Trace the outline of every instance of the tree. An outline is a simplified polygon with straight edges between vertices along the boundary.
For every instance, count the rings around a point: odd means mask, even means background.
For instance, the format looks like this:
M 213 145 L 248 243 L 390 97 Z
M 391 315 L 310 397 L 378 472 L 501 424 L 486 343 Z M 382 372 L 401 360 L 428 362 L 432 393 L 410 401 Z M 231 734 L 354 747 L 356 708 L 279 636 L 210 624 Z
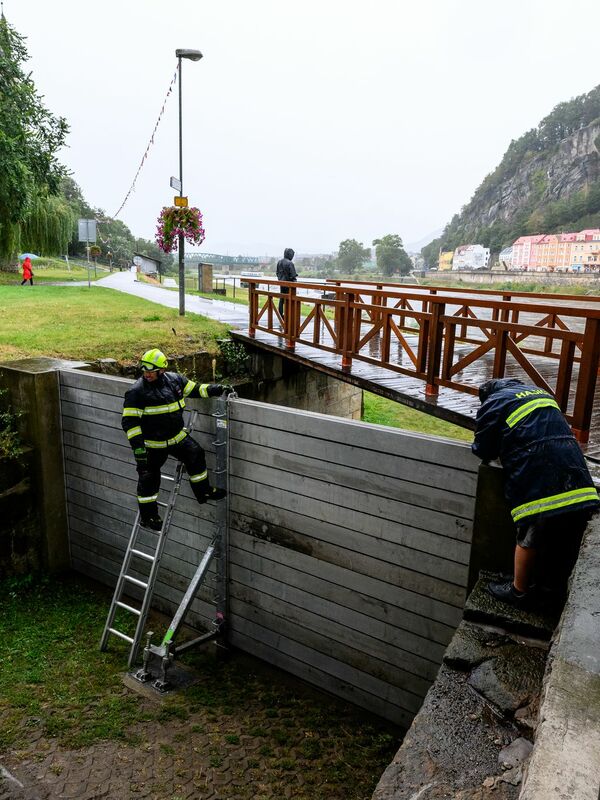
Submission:
M 370 248 L 363 248 L 363 244 L 354 239 L 349 239 L 341 242 L 339 247 L 339 251 L 337 259 L 338 266 L 342 271 L 353 272 L 361 268 L 365 261 L 369 260 L 371 255 Z
M 376 248 L 376 258 L 378 270 L 384 275 L 390 276 L 395 273 L 408 274 L 413 266 L 408 255 L 404 249 L 401 237 L 396 234 L 389 234 L 379 239 L 375 239 L 372 243 Z
M 28 59 L 24 38 L 13 29 L 2 14 L 0 18 L 0 259 L 10 259 L 19 245 L 21 237 L 21 226 L 27 219 L 39 214 L 46 218 L 50 216 L 46 204 L 50 197 L 58 195 L 61 176 L 66 172 L 57 159 L 56 154 L 65 141 L 68 129 L 65 119 L 54 115 L 44 106 L 30 75 L 23 71 L 22 66 Z M 53 238 L 52 231 L 47 231 L 46 244 L 50 251 L 59 251 L 67 243 L 63 241 L 64 226 L 60 223 L 54 231 L 58 239 Z M 56 211 L 58 206 L 54 203 L 51 211 Z M 35 221 L 30 218 L 30 224 L 35 226 Z

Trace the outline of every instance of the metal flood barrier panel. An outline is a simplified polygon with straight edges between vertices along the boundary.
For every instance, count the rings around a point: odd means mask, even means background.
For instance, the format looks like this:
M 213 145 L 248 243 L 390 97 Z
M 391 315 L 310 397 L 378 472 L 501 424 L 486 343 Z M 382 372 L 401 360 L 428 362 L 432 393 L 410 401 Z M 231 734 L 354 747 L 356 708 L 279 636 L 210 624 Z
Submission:
M 236 400 L 230 410 L 230 641 L 235 645 L 325 689 L 407 727 L 435 677 L 445 649 L 460 620 L 465 599 L 478 463 L 465 445 L 373 425 L 312 413 Z
M 466 444 L 318 414 L 236 399 L 229 404 L 229 605 L 228 636 L 230 643 L 320 687 L 403 726 L 409 726 L 437 672 L 445 649 L 461 617 L 465 600 L 478 464 Z M 78 371 L 63 371 L 60 376 L 66 479 L 72 562 L 74 568 L 112 587 L 116 581 L 136 509 L 136 474 L 130 448 L 120 427 L 122 397 L 130 381 Z M 160 569 L 154 606 L 170 613 L 177 606 L 213 529 L 214 503 L 198 506 L 185 480 Z M 206 450 L 209 469 L 213 468 L 211 403 L 192 402 L 201 412 L 197 437 Z M 194 604 L 189 623 L 206 626 L 215 618 L 209 587 Z

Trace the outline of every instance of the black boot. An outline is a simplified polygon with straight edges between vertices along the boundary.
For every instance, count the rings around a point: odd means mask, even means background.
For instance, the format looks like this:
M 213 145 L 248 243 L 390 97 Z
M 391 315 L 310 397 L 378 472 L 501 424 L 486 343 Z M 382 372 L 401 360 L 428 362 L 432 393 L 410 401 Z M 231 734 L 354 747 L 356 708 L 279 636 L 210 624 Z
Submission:
M 213 487 L 209 487 L 205 493 L 201 494 L 196 494 L 196 499 L 199 504 L 203 504 L 208 501 L 215 500 L 220 500 L 227 496 L 226 490 Z
M 157 531 L 160 531 L 162 528 L 163 522 L 161 518 L 157 515 L 155 516 L 145 518 L 141 517 L 140 520 L 140 524 L 142 527 Z
M 531 607 L 531 594 L 528 592 L 518 592 L 511 581 L 505 582 L 490 582 L 487 586 L 488 593 L 494 598 L 515 608 L 525 610 Z

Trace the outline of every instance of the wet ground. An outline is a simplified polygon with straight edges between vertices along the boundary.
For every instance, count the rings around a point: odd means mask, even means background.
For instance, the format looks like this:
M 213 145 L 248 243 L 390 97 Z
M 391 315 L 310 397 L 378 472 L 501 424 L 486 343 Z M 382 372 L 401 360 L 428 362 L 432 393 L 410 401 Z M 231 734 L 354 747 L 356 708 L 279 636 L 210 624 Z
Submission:
M 319 691 L 257 659 L 234 650 L 217 659 L 214 650 L 192 651 L 184 657 L 196 681 L 182 692 L 160 695 L 152 691 L 133 691 L 124 681 L 125 648 L 118 642 L 103 654 L 97 648 L 109 599 L 106 590 L 71 575 L 56 583 L 0 591 L 4 635 L 0 643 L 0 800 L 137 800 L 281 800 L 368 800 L 380 776 L 400 744 L 402 732 L 394 726 Z

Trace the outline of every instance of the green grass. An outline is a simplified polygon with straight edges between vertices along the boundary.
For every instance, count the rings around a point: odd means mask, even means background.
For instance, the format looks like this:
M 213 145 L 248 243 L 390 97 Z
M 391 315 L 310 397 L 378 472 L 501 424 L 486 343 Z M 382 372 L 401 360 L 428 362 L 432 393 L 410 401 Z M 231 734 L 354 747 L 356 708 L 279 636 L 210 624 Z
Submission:
M 7 583 L 0 587 L 0 604 L 3 610 L 3 634 L 0 645 L 0 750 L 26 742 L 28 730 L 41 730 L 47 736 L 57 738 L 67 746 L 80 747 L 100 739 L 121 739 L 128 742 L 127 727 L 142 718 L 136 698 L 124 694 L 118 675 L 123 666 L 122 658 L 114 653 L 100 653 L 96 647 L 100 637 L 103 599 L 80 582 L 69 581 L 52 583 L 29 581 L 21 584 Z
M 88 281 L 88 269 L 72 263 L 70 270 L 65 262 L 53 259 L 40 259 L 32 262 L 33 278 L 34 284 L 53 282 L 63 282 Z M 22 279 L 22 271 L 19 265 L 18 271 L 0 271 L 0 285 L 19 285 Z M 93 264 L 91 264 L 90 277 L 92 281 L 105 277 L 108 272 L 99 268 L 94 272 Z
M 233 770 L 251 754 L 244 782 L 236 791 L 236 796 L 251 800 L 263 793 L 269 797 L 293 796 L 297 800 L 328 800 L 333 797 L 358 800 L 370 797 L 379 776 L 399 746 L 400 730 L 339 700 L 321 694 L 264 663 L 235 652 L 226 661 L 196 650 L 186 654 L 186 662 L 200 673 L 200 681 L 184 691 L 156 703 L 125 689 L 120 678 L 126 664 L 125 645 L 111 641 L 109 652 L 99 653 L 98 644 L 109 602 L 109 591 L 90 587 L 85 580 L 68 574 L 59 580 L 8 582 L 0 585 L 3 635 L 0 642 L 0 753 L 10 751 L 14 759 L 31 759 L 37 753 L 46 752 L 54 739 L 58 767 L 62 749 L 85 748 L 107 740 L 116 740 L 145 752 L 157 741 L 163 755 L 176 755 L 182 741 L 195 751 L 194 769 Z
M 469 430 L 444 421 L 433 416 L 413 409 L 404 405 L 368 392 L 363 392 L 363 398 L 364 406 L 363 421 L 371 423 L 401 428 L 421 433 L 471 442 L 473 438 L 473 432 Z
M 422 286 L 443 286 L 457 291 L 462 288 L 488 290 L 492 290 L 500 292 L 505 291 L 545 294 L 563 294 L 584 296 L 589 295 L 597 296 L 597 292 L 588 284 L 557 284 L 538 281 L 523 282 L 506 280 L 498 283 L 482 283 L 460 279 L 456 280 L 441 273 L 440 277 L 422 281 Z
M 227 335 L 227 327 L 217 322 L 195 315 L 180 317 L 176 309 L 170 309 L 114 290 L 97 287 L 19 287 L 0 286 L 0 360 L 5 361 L 31 356 L 47 356 L 79 360 L 92 360 L 100 358 L 113 358 L 126 363 L 134 363 L 142 352 L 152 347 L 158 347 L 166 352 L 181 355 L 204 350 L 217 353 L 216 340 Z

